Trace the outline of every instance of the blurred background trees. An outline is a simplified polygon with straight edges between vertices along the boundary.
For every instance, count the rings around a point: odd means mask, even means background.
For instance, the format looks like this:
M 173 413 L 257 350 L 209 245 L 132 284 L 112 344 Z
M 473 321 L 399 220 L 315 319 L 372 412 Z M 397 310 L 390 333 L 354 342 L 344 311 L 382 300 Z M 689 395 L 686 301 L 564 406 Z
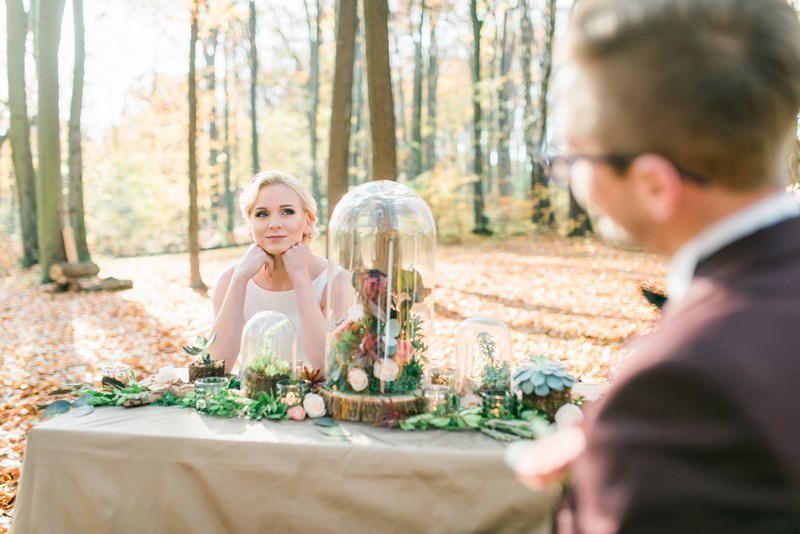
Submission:
M 536 232 L 582 235 L 592 231 L 591 221 L 566 190 L 551 183 L 542 164 L 552 136 L 548 112 L 553 51 L 564 29 L 573 0 L 399 0 L 305 0 L 296 3 L 277 0 L 133 0 L 121 3 L 84 3 L 79 0 L 48 1 L 46 12 L 39 12 L 37 0 L 7 0 L 2 22 L 8 46 L 0 59 L 7 77 L 0 82 L 0 253 L 17 264 L 30 265 L 51 252 L 37 236 L 37 221 L 52 224 L 53 205 L 61 206 L 55 220 L 73 228 L 82 260 L 92 254 L 131 255 L 190 250 L 190 175 L 196 180 L 196 247 L 207 248 L 247 241 L 235 197 L 258 169 L 284 168 L 306 182 L 318 199 L 322 223 L 346 189 L 370 179 L 393 177 L 417 190 L 431 205 L 442 240 L 462 240 L 474 233 L 500 236 Z M 192 10 L 197 8 L 194 76 L 189 75 Z M 196 94 L 196 137 L 190 136 L 190 94 Z M 59 3 L 65 5 L 60 42 L 53 21 Z M 35 181 L 42 183 L 42 199 L 32 202 Z M 58 53 L 55 68 L 44 54 L 54 46 Z M 42 82 L 58 70 L 58 83 Z M 48 33 L 34 39 L 35 28 Z

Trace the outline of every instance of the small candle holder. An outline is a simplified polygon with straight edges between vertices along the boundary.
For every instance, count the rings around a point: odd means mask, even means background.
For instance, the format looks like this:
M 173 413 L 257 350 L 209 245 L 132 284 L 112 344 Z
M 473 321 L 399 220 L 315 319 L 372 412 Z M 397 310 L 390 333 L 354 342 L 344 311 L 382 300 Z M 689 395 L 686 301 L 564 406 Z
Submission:
M 227 384 L 227 378 L 221 377 L 204 377 L 198 378 L 195 382 L 195 408 L 200 413 L 206 414 L 210 412 L 211 401 L 224 390 Z
M 449 409 L 452 396 L 452 391 L 448 385 L 436 384 L 431 384 L 423 387 L 422 392 L 426 412 L 431 413 L 435 412 L 440 408 L 444 407 L 445 412 Z
M 126 364 L 118 362 L 112 362 L 101 365 L 100 370 L 102 376 L 116 380 L 128 386 L 130 379 L 131 367 Z
M 484 391 L 480 393 L 482 401 L 483 411 L 484 416 L 488 418 L 504 418 L 513 416 L 514 412 L 514 397 L 505 391 L 499 390 L 492 390 L 490 391 Z
M 291 407 L 297 405 L 302 405 L 304 397 L 310 388 L 310 384 L 308 380 L 293 380 L 292 379 L 279 381 L 276 388 L 277 392 L 277 395 L 281 402 Z

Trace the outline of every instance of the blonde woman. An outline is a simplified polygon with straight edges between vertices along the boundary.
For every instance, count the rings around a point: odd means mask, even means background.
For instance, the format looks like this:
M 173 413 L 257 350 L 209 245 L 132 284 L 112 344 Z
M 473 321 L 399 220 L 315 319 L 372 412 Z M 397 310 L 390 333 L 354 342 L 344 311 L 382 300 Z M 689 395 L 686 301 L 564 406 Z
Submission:
M 317 368 L 324 368 L 328 266 L 327 260 L 312 253 L 310 244 L 318 234 L 315 200 L 306 187 L 294 176 L 280 171 L 264 171 L 256 175 L 240 195 L 239 203 L 252 243 L 241 260 L 224 271 L 215 285 L 212 296 L 214 315 L 212 330 L 218 337 L 210 352 L 215 359 L 224 359 L 226 371 L 230 371 L 238 357 L 243 327 L 247 320 L 259 311 L 272 310 L 286 314 L 293 322 L 298 340 L 297 363 Z M 353 296 L 348 273 L 338 265 L 333 279 L 333 305 L 337 317 L 344 316 Z

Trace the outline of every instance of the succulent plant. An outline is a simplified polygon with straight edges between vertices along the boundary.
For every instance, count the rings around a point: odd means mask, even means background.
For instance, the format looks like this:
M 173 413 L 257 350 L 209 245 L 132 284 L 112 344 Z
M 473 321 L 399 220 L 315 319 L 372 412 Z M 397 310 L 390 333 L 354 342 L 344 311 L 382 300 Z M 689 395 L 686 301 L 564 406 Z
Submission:
M 522 391 L 524 395 L 535 395 L 541 397 L 546 397 L 553 391 L 560 392 L 572 387 L 576 381 L 565 369 L 563 365 L 542 355 L 535 355 L 530 357 L 527 363 L 514 371 L 512 383 L 514 387 Z
M 208 351 L 209 347 L 213 344 L 216 338 L 216 332 L 207 339 L 201 336 L 197 336 L 195 343 L 195 345 L 184 345 L 182 350 L 193 356 L 200 356 L 200 360 L 203 364 L 210 365 L 211 363 L 211 357 Z

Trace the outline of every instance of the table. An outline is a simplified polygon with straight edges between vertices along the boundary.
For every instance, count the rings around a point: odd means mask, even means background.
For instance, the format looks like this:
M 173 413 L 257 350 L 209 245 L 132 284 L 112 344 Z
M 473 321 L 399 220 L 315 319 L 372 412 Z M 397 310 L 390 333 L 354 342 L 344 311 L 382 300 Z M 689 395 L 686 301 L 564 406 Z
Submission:
M 134 408 L 101 407 L 83 418 L 65 414 L 34 427 L 29 433 L 12 528 L 14 533 L 125 532 L 190 532 L 194 533 L 309 532 L 386 533 L 549 532 L 550 513 L 556 497 L 526 490 L 503 463 L 504 444 L 476 432 L 417 431 L 408 432 L 352 423 L 340 423 L 352 434 L 347 442 L 322 433 L 310 420 L 273 422 L 203 416 L 188 408 L 146 406 Z

